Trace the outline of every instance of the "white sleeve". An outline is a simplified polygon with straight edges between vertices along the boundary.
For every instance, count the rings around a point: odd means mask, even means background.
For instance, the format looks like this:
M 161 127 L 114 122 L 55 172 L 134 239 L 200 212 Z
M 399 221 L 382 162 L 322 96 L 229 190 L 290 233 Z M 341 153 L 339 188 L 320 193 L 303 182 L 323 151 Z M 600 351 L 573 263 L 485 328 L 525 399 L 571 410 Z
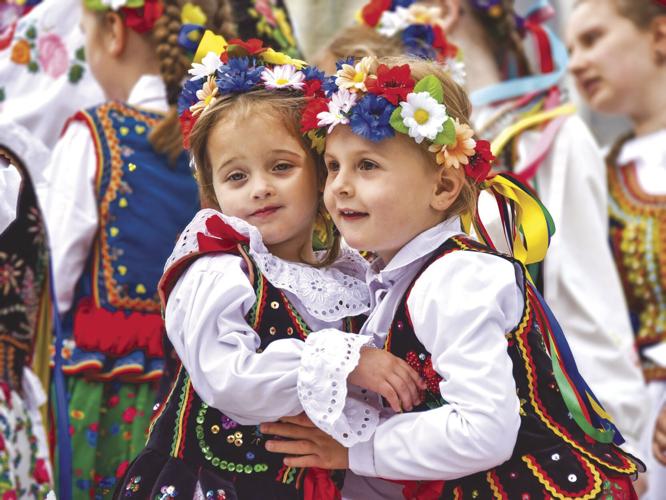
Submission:
M 349 457 L 350 468 L 355 474 L 392 479 L 429 480 L 450 480 L 495 467 L 510 458 L 515 445 L 520 425 L 519 404 L 505 334 L 515 328 L 521 317 L 524 300 L 516 279 L 516 271 L 512 264 L 495 256 L 470 252 L 457 252 L 433 263 L 417 281 L 408 300 L 408 307 L 417 337 L 432 355 L 433 367 L 442 378 L 439 391 L 448 404 L 425 412 L 394 415 L 380 424 L 371 440 L 351 447 Z
M 297 392 L 298 375 L 305 343 L 299 339 L 280 339 L 269 344 L 263 352 L 258 352 L 261 338 L 246 321 L 245 317 L 256 301 L 255 293 L 244 270 L 243 260 L 237 256 L 224 254 L 199 258 L 181 277 L 170 294 L 165 313 L 167 334 L 190 377 L 196 391 L 204 402 L 222 411 L 228 416 L 242 424 L 250 425 L 276 420 L 283 416 L 295 415 L 303 411 Z M 320 337 L 328 336 L 335 342 L 347 335 L 334 329 L 325 329 L 315 333 Z M 346 383 L 343 376 L 339 383 Z
M 0 198 L 0 234 L 16 219 L 17 213 L 17 209 L 18 197 L 20 193 L 21 181 L 21 175 L 15 167 L 5 162 L 3 157 L 0 157 L 0 192 L 2 195 Z
M 634 346 L 634 340 L 622 287 L 608 242 L 608 210 L 606 170 L 598 148 L 585 124 L 577 117 L 572 117 L 565 123 L 537 179 L 543 186 L 544 201 L 553 216 L 556 229 L 544 266 L 544 297 L 556 316 L 570 345 L 580 372 L 614 420 L 632 449 L 638 449 L 641 433 L 647 422 L 645 409 L 649 401 Z
M 44 173 L 45 183 L 37 191 L 44 215 L 51 248 L 55 287 L 59 311 L 63 314 L 71 308 L 76 284 L 86 263 L 98 225 L 98 209 L 94 186 L 97 161 L 93 139 L 86 125 L 79 122 L 72 122 L 56 145 L 49 164 Z

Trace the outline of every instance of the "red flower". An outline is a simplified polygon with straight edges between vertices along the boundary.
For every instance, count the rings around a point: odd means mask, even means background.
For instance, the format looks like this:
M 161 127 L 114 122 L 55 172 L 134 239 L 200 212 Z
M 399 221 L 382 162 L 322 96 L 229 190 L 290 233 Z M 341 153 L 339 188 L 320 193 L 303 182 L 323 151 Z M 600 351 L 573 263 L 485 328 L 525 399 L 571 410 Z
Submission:
M 315 79 L 305 81 L 304 94 L 308 97 L 324 97 L 324 93 L 322 89 L 322 84 L 321 80 L 315 78 Z
M 50 482 L 50 475 L 44 459 L 40 458 L 36 460 L 33 475 L 34 479 L 36 480 L 38 484 L 42 484 Z
M 183 138 L 183 147 L 188 150 L 190 147 L 189 139 L 191 131 L 193 127 L 196 122 L 197 118 L 192 116 L 191 112 L 188 108 L 180 115 L 179 120 L 182 134 Z
M 378 23 L 383 13 L 391 8 L 392 0 L 372 0 L 362 8 L 361 15 L 362 18 L 367 25 L 374 28 Z
M 411 76 L 410 68 L 407 64 L 390 68 L 382 63 L 377 69 L 377 74 L 376 78 L 370 78 L 365 81 L 369 92 L 381 96 L 390 102 L 396 107 L 400 101 L 406 100 L 407 95 L 414 90 L 415 82 Z
M 455 58 L 458 53 L 458 47 L 448 41 L 444 32 L 440 26 L 433 26 L 434 36 L 433 46 L 437 51 L 442 60 L 450 58 Z
M 135 407 L 131 406 L 124 410 L 122 414 L 122 418 L 124 422 L 128 423 L 132 423 L 135 418 L 137 413 L 137 409 Z
M 95 423 L 91 423 L 88 427 L 90 431 L 94 432 L 98 432 L 99 427 L 99 423 L 97 422 L 93 422 Z
M 117 468 L 115 474 L 115 478 L 119 478 L 123 477 L 129 465 L 129 460 L 124 460 L 126 461 L 121 462 Z
M 492 154 L 490 142 L 483 140 L 476 140 L 475 155 L 470 160 L 469 164 L 465 166 L 466 175 L 472 179 L 476 183 L 483 182 L 487 177 L 491 169 L 492 163 L 496 157 Z
M 252 56 L 263 52 L 267 50 L 263 45 L 263 40 L 252 38 L 246 41 L 236 38 L 229 41 L 228 44 L 227 52 L 229 52 L 234 56 Z M 244 53 L 239 53 L 238 49 L 242 50 Z
M 118 395 L 112 395 L 108 400 L 107 404 L 109 408 L 113 408 L 118 405 L 118 404 L 120 401 L 120 399 Z
M 310 100 L 307 104 L 302 114 L 301 121 L 301 133 L 305 134 L 311 130 L 319 128 L 317 115 L 320 113 L 328 110 L 328 104 L 327 99 L 319 97 Z
M 17 500 L 17 495 L 15 490 L 11 490 L 6 492 L 5 492 L 2 497 L 2 500 Z
M 156 22 L 162 15 L 164 7 L 161 0 L 145 0 L 144 6 L 141 8 L 131 8 L 123 7 L 121 10 L 125 17 L 125 25 L 138 33 L 145 33 L 152 30 Z

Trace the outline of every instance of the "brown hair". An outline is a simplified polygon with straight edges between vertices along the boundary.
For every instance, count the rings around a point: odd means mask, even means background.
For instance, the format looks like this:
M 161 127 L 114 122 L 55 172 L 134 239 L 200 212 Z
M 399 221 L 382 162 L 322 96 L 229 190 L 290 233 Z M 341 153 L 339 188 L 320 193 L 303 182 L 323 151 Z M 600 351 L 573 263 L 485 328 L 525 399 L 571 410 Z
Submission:
M 429 75 L 433 75 L 441 82 L 444 92 L 444 102 L 449 116 L 471 127 L 470 118 L 472 106 L 465 90 L 452 79 L 442 66 L 435 62 L 402 55 L 404 56 L 378 58 L 379 64 L 390 66 L 409 64 L 412 77 L 417 81 Z M 475 215 L 479 189 L 465 174 L 462 188 L 457 199 L 445 214 L 445 218 L 466 214 Z M 437 165 L 434 154 L 428 151 L 428 140 L 420 144 L 415 143 L 434 165 Z
M 150 132 L 149 139 L 154 148 L 160 153 L 166 154 L 171 162 L 175 161 L 182 151 L 182 137 L 179 125 L 176 106 L 182 83 L 191 64 L 190 58 L 183 48 L 178 44 L 178 36 L 182 26 L 181 13 L 185 0 L 164 0 L 164 12 L 157 22 L 152 32 L 152 38 L 156 46 L 156 53 L 159 60 L 160 72 L 166 87 L 169 110 L 164 118 Z M 200 7 L 206 14 L 208 19 L 206 28 L 223 35 L 228 39 L 236 36 L 236 28 L 233 13 L 229 0 L 187 0 Z
M 374 29 L 364 25 L 355 25 L 341 30 L 328 45 L 327 50 L 338 60 L 349 57 L 360 58 L 368 56 L 382 57 L 393 56 L 399 56 L 405 54 L 405 48 L 401 39 L 398 35 L 391 37 L 387 37 L 381 34 Z
M 666 6 L 660 4 L 655 0 L 611 0 L 620 15 L 632 21 L 639 29 L 644 30 L 649 29 L 654 19 L 659 16 L 666 15 Z M 577 0 L 575 5 L 578 5 L 588 0 Z
M 221 120 L 240 119 L 250 113 L 262 113 L 278 119 L 294 137 L 298 139 L 307 153 L 311 155 L 320 185 L 325 184 L 326 170 L 321 156 L 315 152 L 308 140 L 299 131 L 302 112 L 308 100 L 300 94 L 284 92 L 277 92 L 265 89 L 258 89 L 246 93 L 225 95 L 219 99 L 199 117 L 191 132 L 190 139 L 190 150 L 196 166 L 196 177 L 204 205 L 220 210 L 213 187 L 213 169 L 211 159 L 208 154 L 208 140 L 213 129 Z M 326 230 L 328 248 L 324 258 L 316 266 L 324 266 L 332 264 L 338 258 L 340 247 L 340 236 L 333 229 L 332 222 L 323 204 L 322 194 L 319 195 L 318 214 Z

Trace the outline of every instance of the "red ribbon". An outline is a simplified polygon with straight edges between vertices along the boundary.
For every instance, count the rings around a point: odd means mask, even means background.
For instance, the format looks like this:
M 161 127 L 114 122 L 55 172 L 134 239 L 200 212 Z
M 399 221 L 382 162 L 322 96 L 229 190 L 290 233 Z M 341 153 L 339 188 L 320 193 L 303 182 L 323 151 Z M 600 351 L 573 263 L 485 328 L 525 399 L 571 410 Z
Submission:
M 197 238 L 200 252 L 205 253 L 214 252 L 237 253 L 237 248 L 239 244 L 245 244 L 249 243 L 249 239 L 235 230 L 220 217 L 216 215 L 206 219 L 206 227 L 209 234 L 197 233 Z
M 303 487 L 304 500 L 341 500 L 341 494 L 335 485 L 331 477 L 329 470 L 318 468 L 309 468 L 304 478 Z
M 145 0 L 144 6 L 140 8 L 129 8 L 125 7 L 121 8 L 121 11 L 124 15 L 125 21 L 125 25 L 140 34 L 141 34 L 151 31 L 162 14 L 164 7 L 161 0 Z

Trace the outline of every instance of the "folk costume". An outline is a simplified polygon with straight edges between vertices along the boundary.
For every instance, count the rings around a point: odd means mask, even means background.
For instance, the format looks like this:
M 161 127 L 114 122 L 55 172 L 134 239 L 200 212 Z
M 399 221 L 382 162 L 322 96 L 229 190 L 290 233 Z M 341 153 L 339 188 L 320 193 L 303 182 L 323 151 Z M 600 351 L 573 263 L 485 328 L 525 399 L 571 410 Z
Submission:
M 48 252 L 46 230 L 33 181 L 47 161 L 48 151 L 34 146 L 31 137 L 25 129 L 12 123 L 2 123 L 0 127 L 0 190 L 3 194 L 3 201 L 0 205 L 0 336 L 0 494 L 5 498 L 42 499 L 52 490 L 53 480 L 45 431 L 39 408 L 46 402 L 46 395 L 39 380 L 30 368 L 40 347 L 46 348 L 50 339 L 51 311 Z M 26 167 L 25 160 L 30 161 L 32 172 Z M 42 357 L 38 361 L 45 362 L 48 358 Z
M 352 360 L 346 352 L 357 351 L 370 340 L 349 332 L 358 331 L 350 319 L 368 311 L 369 298 L 363 278 L 367 267 L 364 258 L 347 248 L 333 265 L 322 269 L 283 260 L 269 253 L 257 229 L 244 221 L 209 209 L 201 211 L 184 231 L 166 265 L 159 289 L 164 306 L 167 333 L 180 362 L 168 396 L 158 404 L 145 451 L 130 465 L 115 497 L 158 498 L 285 498 L 339 499 L 339 488 L 328 471 L 292 469 L 282 464 L 283 456 L 267 452 L 259 424 L 302 412 L 296 381 L 318 363 L 326 375 L 326 390 L 311 394 L 313 401 L 330 408 L 327 417 L 332 425 L 352 443 L 370 437 L 362 429 L 368 404 L 359 389 L 347 401 L 346 377 L 357 364 L 358 355 Z M 320 91 L 323 73 L 302 69 L 305 63 L 263 46 L 259 41 L 230 41 L 206 31 L 178 105 L 186 141 L 193 123 L 217 100 L 259 89 L 290 94 Z M 306 352 L 306 340 L 316 353 Z
M 468 179 L 495 199 L 511 244 L 512 257 L 495 251 L 478 213 L 449 218 L 412 239 L 388 262 L 376 260 L 367 276 L 374 307 L 360 333 L 373 338 L 375 344 L 406 360 L 427 383 L 423 405 L 399 415 L 385 408 L 371 439 L 349 446 L 350 469 L 343 493 L 346 498 L 452 498 L 597 498 L 636 499 L 630 480 L 645 469 L 642 463 L 618 447 L 624 440 L 579 372 L 563 333 L 524 265 L 542 262 L 554 231 L 552 218 L 538 199 L 519 179 L 508 174 L 488 175 L 494 158 L 488 142 L 475 139 L 472 128 L 447 114 L 443 83 L 431 74 L 415 82 L 407 66 L 388 67 L 369 56 L 354 66 L 342 63 L 326 101 L 327 110 L 311 120 L 305 112 L 302 127 L 318 135 L 344 124 L 366 140 L 377 142 L 401 133 L 427 145 L 438 166 L 463 169 Z M 314 424 L 327 431 L 325 419 L 307 404 L 307 381 L 298 381 L 303 405 Z M 484 241 L 480 243 L 464 234 L 472 226 Z M 353 97 L 347 88 L 356 85 Z

